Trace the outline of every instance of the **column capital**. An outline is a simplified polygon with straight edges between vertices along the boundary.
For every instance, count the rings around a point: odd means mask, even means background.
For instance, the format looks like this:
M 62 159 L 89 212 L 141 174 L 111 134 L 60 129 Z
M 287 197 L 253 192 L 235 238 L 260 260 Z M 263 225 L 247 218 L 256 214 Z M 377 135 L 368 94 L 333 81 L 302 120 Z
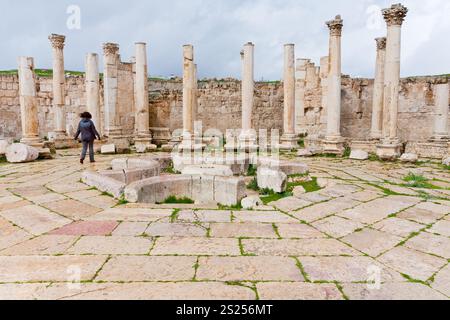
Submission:
M 383 16 L 388 26 L 395 26 L 393 25 L 401 26 L 408 12 L 407 8 L 401 4 L 395 4 L 390 7 L 391 8 L 383 9 L 382 12 Z
M 106 43 L 104 44 L 103 45 L 103 49 L 104 55 L 114 55 L 118 54 L 119 49 L 119 45 L 115 43 Z
M 379 37 L 381 38 L 376 38 L 375 40 L 377 44 L 377 49 L 380 50 L 385 50 L 386 48 L 387 38 L 385 37 Z
M 52 34 L 48 37 L 50 41 L 53 48 L 56 49 L 60 49 L 60 50 L 64 49 L 65 43 L 65 39 L 66 37 L 64 35 Z
M 342 32 L 343 25 L 343 21 L 340 15 L 337 15 L 334 20 L 333 20 L 326 22 L 326 24 L 330 30 L 331 35 L 336 36 L 341 36 Z

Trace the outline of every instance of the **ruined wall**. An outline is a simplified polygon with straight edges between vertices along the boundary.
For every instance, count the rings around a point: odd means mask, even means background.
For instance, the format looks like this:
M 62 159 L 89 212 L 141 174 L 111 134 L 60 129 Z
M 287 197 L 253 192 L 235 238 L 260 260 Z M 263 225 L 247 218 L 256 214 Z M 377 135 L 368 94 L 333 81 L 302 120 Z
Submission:
M 434 84 L 446 79 L 441 77 L 419 77 L 402 79 L 401 84 L 399 116 L 399 133 L 403 141 L 425 141 L 432 135 L 434 115 Z M 240 82 L 233 79 L 199 81 L 199 105 L 196 119 L 203 121 L 203 129 L 216 128 L 225 133 L 225 129 L 236 129 L 241 127 L 241 105 Z M 342 88 L 342 135 L 357 140 L 365 140 L 370 132 L 373 85 L 373 79 L 354 79 L 344 76 Z M 171 131 L 182 128 L 182 80 L 150 80 L 149 84 L 150 106 L 150 127 L 168 127 Z M 283 88 L 281 83 L 257 83 L 255 91 L 255 106 L 253 110 L 253 128 L 277 129 L 282 130 L 283 105 Z M 0 136 L 12 139 L 21 139 L 20 111 L 18 92 L 18 77 L 14 75 L 0 76 Z M 306 111 L 304 119 L 309 134 L 323 134 L 326 124 L 326 104 L 323 100 L 322 91 L 323 80 L 317 70 L 306 85 L 305 98 Z M 134 130 L 134 94 L 132 64 L 123 64 L 118 72 L 122 75 L 119 85 L 119 108 L 120 118 L 126 134 L 132 134 Z M 71 76 L 66 78 L 66 100 L 67 130 L 71 135 L 75 132 L 78 121 L 78 114 L 86 109 L 84 76 Z M 44 138 L 53 127 L 52 98 L 52 87 L 51 78 L 37 77 L 39 108 L 40 135 Z M 100 104 L 103 111 L 103 88 L 101 80 Z

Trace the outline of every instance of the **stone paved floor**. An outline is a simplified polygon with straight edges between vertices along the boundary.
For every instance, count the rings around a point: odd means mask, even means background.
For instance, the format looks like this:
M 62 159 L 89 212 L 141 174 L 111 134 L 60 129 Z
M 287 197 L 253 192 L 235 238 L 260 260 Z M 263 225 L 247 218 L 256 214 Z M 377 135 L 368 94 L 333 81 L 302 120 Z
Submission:
M 325 179 L 329 186 L 319 191 L 277 201 L 258 211 L 219 210 L 215 207 L 198 207 L 187 205 L 118 205 L 117 201 L 81 183 L 80 174 L 84 168 L 106 169 L 113 157 L 99 156 L 96 166 L 80 166 L 72 151 L 57 159 L 18 165 L 0 164 L 0 299 L 325 299 L 449 299 L 450 292 L 450 172 L 437 165 L 427 164 L 412 166 L 320 158 L 300 160 L 309 163 L 311 176 Z M 439 189 L 405 187 L 402 178 L 410 172 L 420 174 L 430 179 Z M 372 280 L 380 276 L 380 288 L 373 288 Z

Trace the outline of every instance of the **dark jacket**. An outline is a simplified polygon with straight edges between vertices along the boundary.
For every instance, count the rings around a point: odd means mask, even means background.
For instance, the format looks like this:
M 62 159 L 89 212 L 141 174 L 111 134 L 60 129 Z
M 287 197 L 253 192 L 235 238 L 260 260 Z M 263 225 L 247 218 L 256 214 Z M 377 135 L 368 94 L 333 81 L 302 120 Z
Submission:
M 78 128 L 77 132 L 74 139 L 78 139 L 78 137 L 81 133 L 81 140 L 87 142 L 94 141 L 96 137 L 100 140 L 100 136 L 96 129 L 94 124 L 92 120 L 83 118 L 80 122 Z

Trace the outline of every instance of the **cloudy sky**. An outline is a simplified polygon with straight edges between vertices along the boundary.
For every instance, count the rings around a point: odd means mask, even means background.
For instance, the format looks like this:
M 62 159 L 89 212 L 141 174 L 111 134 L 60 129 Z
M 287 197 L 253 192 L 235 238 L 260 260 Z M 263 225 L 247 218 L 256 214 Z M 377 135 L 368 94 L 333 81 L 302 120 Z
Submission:
M 310 58 L 317 63 L 328 51 L 328 30 L 324 23 L 340 13 L 344 19 L 343 48 L 343 72 L 353 76 L 372 77 L 374 72 L 375 46 L 374 38 L 385 35 L 386 27 L 379 10 L 399 1 L 371 0 L 168 0 L 163 1 L 145 0 L 90 0 L 30 0 L 26 1 L 0 0 L 1 30 L 0 70 L 15 69 L 17 55 L 34 56 L 37 68 L 51 68 L 51 48 L 47 38 L 50 33 L 61 33 L 67 36 L 65 54 L 67 70 L 84 70 L 84 57 L 87 52 L 102 53 L 101 45 L 105 42 L 119 42 L 123 61 L 129 60 L 133 53 L 134 42 L 143 41 L 148 42 L 149 71 L 152 76 L 181 75 L 182 44 L 191 43 L 195 46 L 195 57 L 199 70 L 199 77 L 240 77 L 240 51 L 244 43 L 250 41 L 255 43 L 255 67 L 256 79 L 277 80 L 282 76 L 283 43 L 296 43 L 296 58 Z M 402 76 L 450 73 L 450 18 L 450 0 L 402 0 L 410 10 L 403 29 Z M 74 4 L 80 11 L 80 27 L 78 30 L 73 9 Z

